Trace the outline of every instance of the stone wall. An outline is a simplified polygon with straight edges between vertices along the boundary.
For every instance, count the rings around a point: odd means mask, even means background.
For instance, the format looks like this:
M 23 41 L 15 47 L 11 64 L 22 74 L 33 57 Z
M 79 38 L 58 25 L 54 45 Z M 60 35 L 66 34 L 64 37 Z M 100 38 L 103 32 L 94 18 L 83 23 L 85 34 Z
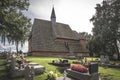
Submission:
M 66 56 L 70 54 L 71 53 L 65 52 L 32 52 L 32 55 L 35 56 Z M 74 53 L 75 56 L 79 56 L 77 55 L 82 54 L 82 56 L 89 56 L 89 54 L 87 53 Z

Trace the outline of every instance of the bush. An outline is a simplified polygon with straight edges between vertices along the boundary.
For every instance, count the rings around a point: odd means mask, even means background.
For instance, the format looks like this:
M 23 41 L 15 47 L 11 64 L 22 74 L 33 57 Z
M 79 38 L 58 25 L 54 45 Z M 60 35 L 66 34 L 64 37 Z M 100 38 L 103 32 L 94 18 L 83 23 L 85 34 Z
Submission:
M 52 71 L 50 71 L 47 76 L 47 79 L 45 80 L 56 80 L 57 78 L 57 74 Z
M 75 64 L 71 65 L 71 70 L 74 70 L 79 72 L 86 73 L 88 72 L 88 69 L 85 67 L 81 65 L 80 65 Z

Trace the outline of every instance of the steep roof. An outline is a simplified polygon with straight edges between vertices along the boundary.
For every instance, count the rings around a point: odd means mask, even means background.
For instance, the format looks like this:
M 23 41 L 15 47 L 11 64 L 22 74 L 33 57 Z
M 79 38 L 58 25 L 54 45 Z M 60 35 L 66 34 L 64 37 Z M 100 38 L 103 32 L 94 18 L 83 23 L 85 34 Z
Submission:
M 53 31 L 51 23 L 51 21 L 43 20 L 39 19 L 35 19 L 34 22 L 32 30 L 32 51 L 44 51 L 59 52 L 68 52 L 68 50 L 65 45 L 65 43 L 61 41 L 62 42 L 58 41 L 55 41 L 54 34 L 53 36 Z M 57 23 L 55 27 L 55 30 L 57 34 L 57 37 L 63 38 L 67 38 L 77 39 L 79 38 L 76 38 L 74 33 L 70 28 L 68 25 L 60 23 Z M 80 43 L 68 43 L 68 45 L 70 49 L 70 51 L 75 52 L 88 52 L 87 50 L 80 45 Z
M 54 27 L 55 28 L 56 38 L 61 38 L 68 39 L 79 40 L 79 39 L 74 32 L 75 31 L 72 31 L 70 27 L 68 26 L 70 25 L 60 23 L 56 23 L 56 25 L 52 27 Z

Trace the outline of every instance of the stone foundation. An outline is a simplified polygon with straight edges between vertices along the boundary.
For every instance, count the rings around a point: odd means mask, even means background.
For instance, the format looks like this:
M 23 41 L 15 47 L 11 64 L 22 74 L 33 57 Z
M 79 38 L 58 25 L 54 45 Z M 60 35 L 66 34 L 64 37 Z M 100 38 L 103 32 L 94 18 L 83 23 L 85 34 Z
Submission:
M 30 53 L 34 56 L 64 56 L 64 57 L 69 55 L 71 53 L 65 52 L 32 52 Z M 82 54 L 84 56 L 89 56 L 89 54 L 87 53 L 81 53 L 83 52 L 79 53 L 75 52 L 77 53 L 74 53 L 75 56 L 79 56 L 77 55 Z

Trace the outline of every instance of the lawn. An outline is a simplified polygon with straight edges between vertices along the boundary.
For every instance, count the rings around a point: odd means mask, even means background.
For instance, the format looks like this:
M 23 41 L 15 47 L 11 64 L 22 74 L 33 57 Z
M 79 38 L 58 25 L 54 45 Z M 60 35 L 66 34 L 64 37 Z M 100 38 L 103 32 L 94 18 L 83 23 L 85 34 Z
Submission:
M 44 80 L 45 80 L 48 72 L 52 71 L 57 73 L 58 76 L 63 76 L 63 74 L 64 73 L 60 72 L 60 68 L 57 67 L 49 64 L 47 64 L 53 61 L 51 60 L 57 60 L 62 58 L 54 57 L 27 57 L 27 59 L 33 62 L 35 62 L 41 65 L 45 66 L 46 69 L 44 74 L 40 75 L 41 76 L 37 76 L 36 75 L 35 80 L 41 80 L 39 79 Z
M 4 59 L 0 59 L 0 80 L 6 80 L 7 73 L 6 72 L 6 66 L 4 65 L 5 61 Z
M 38 79 L 45 80 L 46 77 L 46 73 L 50 72 L 48 71 L 53 71 L 57 73 L 59 77 L 60 76 L 63 76 L 63 73 L 60 72 L 58 68 L 52 65 L 47 64 L 53 60 L 57 60 L 60 58 L 54 57 L 27 57 L 30 61 L 38 63 L 41 65 L 45 66 L 46 70 L 45 73 L 39 76 L 37 76 L 36 75 L 35 80 L 40 80 Z M 120 80 L 120 69 L 111 68 L 107 68 L 99 67 L 99 72 L 103 79 L 106 80 Z M 95 58 L 92 59 L 88 58 L 88 60 L 95 60 Z M 69 60 L 71 62 L 75 60 Z
M 99 67 L 99 70 L 100 74 L 104 79 L 105 80 L 120 80 L 120 69 L 112 68 L 107 68 Z
M 48 72 L 52 71 L 57 73 L 59 77 L 60 76 L 63 76 L 63 73 L 61 72 L 61 68 L 59 68 L 55 66 L 49 64 L 47 64 L 53 60 L 57 60 L 62 58 L 56 57 L 39 57 L 27 56 L 29 57 L 25 57 L 32 62 L 38 63 L 39 64 L 45 66 L 46 69 L 44 74 L 36 76 L 35 75 L 35 79 L 33 80 L 45 80 Z M 108 68 L 104 67 L 106 68 L 100 67 L 99 66 L 99 71 L 101 77 L 102 75 L 102 78 L 105 78 L 101 80 L 120 80 L 120 69 L 110 68 Z M 0 80 L 7 80 L 5 78 L 7 75 L 7 73 L 5 69 L 6 69 L 5 66 L 0 66 Z M 4 59 L 0 59 L 0 65 L 5 63 L 5 60 Z M 88 60 L 95 60 L 95 58 L 92 59 L 88 58 Z M 68 60 L 71 62 L 75 61 L 77 60 Z M 14 79 L 17 80 L 25 80 L 23 79 Z

